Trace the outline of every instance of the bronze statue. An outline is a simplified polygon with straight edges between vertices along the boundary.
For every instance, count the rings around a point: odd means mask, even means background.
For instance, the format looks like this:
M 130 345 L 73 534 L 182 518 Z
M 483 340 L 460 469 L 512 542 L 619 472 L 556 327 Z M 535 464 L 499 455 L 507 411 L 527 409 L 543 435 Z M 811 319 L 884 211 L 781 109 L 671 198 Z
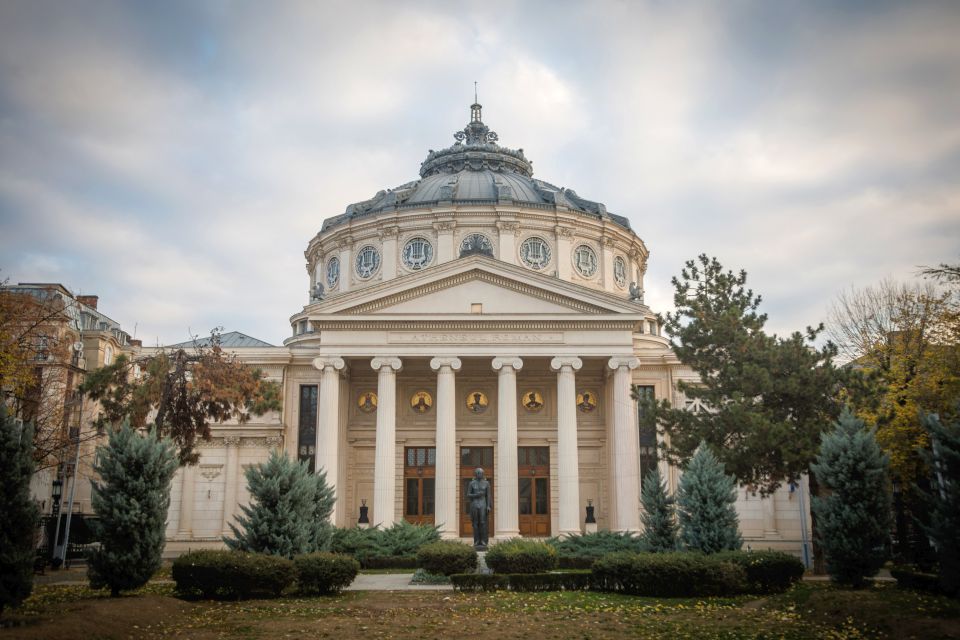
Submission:
M 470 513 L 474 539 L 474 546 L 478 548 L 486 548 L 488 541 L 488 515 L 491 510 L 490 493 L 490 483 L 485 479 L 483 469 L 478 467 L 475 471 L 475 477 L 469 484 L 467 494 L 470 506 Z

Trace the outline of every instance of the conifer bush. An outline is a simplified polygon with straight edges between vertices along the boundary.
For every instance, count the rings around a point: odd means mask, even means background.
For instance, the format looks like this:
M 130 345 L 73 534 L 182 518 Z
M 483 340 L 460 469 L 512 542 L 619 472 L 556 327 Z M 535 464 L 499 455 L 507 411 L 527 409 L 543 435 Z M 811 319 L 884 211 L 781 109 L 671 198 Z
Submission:
M 865 429 L 862 421 L 845 408 L 832 431 L 823 435 L 817 461 L 810 466 L 821 486 L 829 492 L 826 496 L 814 497 L 812 503 L 818 526 L 818 539 L 824 553 L 828 572 L 833 581 L 855 587 L 862 587 L 868 578 L 874 575 L 886 559 L 890 522 L 890 500 L 886 484 L 887 456 L 882 453 L 874 437 L 874 431 Z
M 937 414 L 931 414 L 924 417 L 924 425 L 931 436 L 932 450 L 926 453 L 925 458 L 932 472 L 932 489 L 926 500 L 931 506 L 931 520 L 926 532 L 936 543 L 939 562 L 940 590 L 949 595 L 960 595 L 960 422 L 943 423 Z
M 34 467 L 32 453 L 33 428 L 28 424 L 22 426 L 8 414 L 4 405 L 0 403 L 0 494 L 0 615 L 7 606 L 18 606 L 32 592 L 34 553 L 34 533 L 36 529 L 38 515 L 36 506 L 30 496 L 29 486 Z
M 639 553 L 648 549 L 636 534 L 629 532 L 615 532 L 607 530 L 601 530 L 596 532 L 551 538 L 548 542 L 556 549 L 561 566 L 567 566 L 574 563 L 564 563 L 568 560 L 580 560 L 588 568 L 594 559 L 610 553 L 626 551 Z
M 385 529 L 374 527 L 363 529 L 359 527 L 336 529 L 332 532 L 329 548 L 332 552 L 353 555 L 360 563 L 363 568 L 416 567 L 416 552 L 423 546 L 440 540 L 439 527 L 431 525 L 415 525 L 402 520 Z
M 725 550 L 738 550 L 743 542 L 738 527 L 738 517 L 734 507 L 737 497 L 734 477 L 724 474 L 724 468 L 705 443 L 701 444 L 685 469 L 680 481 L 677 502 L 682 545 L 687 549 L 710 554 Z
M 465 573 L 476 569 L 477 563 L 477 554 L 472 546 L 456 541 L 441 541 L 421 546 L 416 555 L 417 567 L 422 569 L 431 574 L 448 576 L 457 573 Z
M 318 552 L 294 557 L 293 561 L 296 571 L 299 590 L 303 592 L 335 593 L 350 585 L 355 578 L 360 568 L 359 564 L 354 558 L 341 554 L 335 554 L 324 552 Z
M 547 572 L 557 567 L 557 552 L 553 546 L 545 542 L 518 538 L 492 544 L 485 555 L 485 562 L 494 572 L 514 574 Z
M 88 577 L 92 588 L 109 587 L 114 597 L 124 590 L 134 589 L 144 585 L 159 568 L 165 543 L 165 527 L 170 498 L 170 484 L 178 466 L 174 445 L 168 438 L 158 439 L 154 433 L 139 434 L 125 422 L 120 429 L 111 431 L 106 445 L 98 447 L 93 468 L 98 480 L 92 482 L 91 504 L 99 519 L 90 523 L 100 544 L 88 551 Z
M 641 519 L 644 529 L 639 539 L 645 550 L 652 552 L 666 552 L 678 550 L 678 525 L 676 519 L 675 499 L 668 494 L 665 482 L 661 477 L 658 468 L 654 466 L 643 481 L 641 495 L 642 512 Z
M 251 504 L 241 506 L 244 515 L 237 517 L 238 526 L 230 524 L 233 538 L 224 537 L 224 542 L 233 550 L 263 553 L 291 558 L 296 555 L 315 552 L 328 546 L 332 533 L 329 518 L 334 506 L 333 491 L 326 482 L 326 474 L 322 470 L 312 475 L 306 464 L 289 458 L 285 453 L 274 450 L 266 462 L 249 467 L 245 473 L 251 497 Z

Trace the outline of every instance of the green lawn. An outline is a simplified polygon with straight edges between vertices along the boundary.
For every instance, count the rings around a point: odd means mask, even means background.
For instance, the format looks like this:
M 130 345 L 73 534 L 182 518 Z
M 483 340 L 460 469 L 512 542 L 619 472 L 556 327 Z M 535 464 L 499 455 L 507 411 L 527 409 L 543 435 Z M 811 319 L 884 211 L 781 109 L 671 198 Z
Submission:
M 156 583 L 128 597 L 112 599 L 81 586 L 41 586 L 20 610 L 11 613 L 20 626 L 0 630 L 0 638 L 126 638 L 131 637 L 238 638 L 445 638 L 455 636 L 501 640 L 511 639 L 628 637 L 633 638 L 851 638 L 960 638 L 960 602 L 902 590 L 888 584 L 861 591 L 840 590 L 825 583 L 804 583 L 785 594 L 764 599 L 752 597 L 691 599 L 654 599 L 585 592 L 526 593 L 378 592 L 350 592 L 339 596 L 232 602 L 186 601 L 173 597 L 173 585 Z

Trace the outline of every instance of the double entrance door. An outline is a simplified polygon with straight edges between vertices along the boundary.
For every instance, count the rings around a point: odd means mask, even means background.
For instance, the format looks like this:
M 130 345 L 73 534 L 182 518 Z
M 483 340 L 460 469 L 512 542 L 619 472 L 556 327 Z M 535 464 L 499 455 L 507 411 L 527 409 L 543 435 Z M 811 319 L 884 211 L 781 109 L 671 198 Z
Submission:
M 520 534 L 527 536 L 550 536 L 550 510 L 549 447 L 518 447 L 518 513 Z M 415 524 L 435 524 L 434 513 L 436 452 L 435 447 L 409 447 L 405 449 L 404 466 L 404 519 Z M 490 494 L 491 506 L 495 505 L 495 476 L 493 447 L 462 447 L 460 451 L 459 479 L 460 487 L 459 531 L 461 537 L 472 537 L 473 532 L 467 495 L 468 487 L 478 467 L 483 469 L 490 484 Z M 488 515 L 488 532 L 492 536 L 495 531 L 495 509 Z

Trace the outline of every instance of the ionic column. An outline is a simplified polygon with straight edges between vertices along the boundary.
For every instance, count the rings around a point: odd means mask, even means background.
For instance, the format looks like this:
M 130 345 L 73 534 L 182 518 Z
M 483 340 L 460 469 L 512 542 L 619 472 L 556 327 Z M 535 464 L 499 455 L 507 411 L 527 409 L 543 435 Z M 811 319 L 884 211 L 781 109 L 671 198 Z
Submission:
M 378 402 L 377 406 L 374 484 L 373 524 L 388 527 L 395 523 L 396 497 L 396 479 L 395 475 L 396 465 L 396 372 L 400 370 L 402 365 L 401 360 L 395 357 L 376 357 L 371 360 L 371 367 L 378 372 Z
M 615 519 L 612 528 L 617 531 L 640 531 L 640 521 L 639 432 L 636 420 L 637 413 L 636 404 L 631 395 L 631 371 L 639 366 L 639 359 L 632 357 L 612 357 L 608 362 L 608 366 L 613 372 L 612 382 L 613 386 L 613 441 L 610 445 L 613 451 L 613 467 L 611 471 L 611 484 L 615 485 L 614 495 L 616 500 Z
M 192 538 L 192 530 L 194 510 L 194 498 L 195 490 L 194 486 L 196 465 L 187 465 L 182 468 L 182 478 L 180 504 L 180 510 L 178 528 L 178 535 L 183 537 Z
M 582 360 L 577 357 L 556 357 L 551 360 L 551 369 L 557 372 L 558 469 L 559 511 L 559 535 L 580 534 L 579 471 L 577 429 L 575 372 L 582 368 Z
M 435 521 L 440 527 L 441 536 L 445 538 L 454 538 L 458 536 L 458 525 L 459 519 L 456 499 L 457 485 L 456 426 L 456 406 L 455 373 L 460 370 L 462 363 L 460 359 L 455 357 L 438 357 L 431 360 L 430 365 L 437 374 L 436 418 Z
M 227 436 L 223 438 L 226 451 L 226 459 L 224 470 L 225 491 L 224 496 L 222 525 L 221 530 L 224 535 L 230 535 L 231 531 L 228 525 L 232 524 L 236 509 L 238 481 L 237 476 L 240 436 Z
M 498 434 L 497 438 L 498 456 L 496 471 L 495 519 L 496 523 L 495 538 L 502 539 L 519 536 L 518 513 L 518 457 L 517 390 L 517 372 L 524 366 L 520 357 L 495 357 L 492 362 L 492 368 L 498 372 Z
M 335 498 L 339 500 L 340 496 L 337 490 L 339 450 L 339 411 L 340 389 L 340 371 L 345 368 L 344 359 L 337 357 L 318 357 L 313 360 L 313 366 L 322 372 L 319 393 L 318 422 L 316 436 L 315 469 L 317 473 L 322 469 L 326 474 L 327 484 L 333 489 Z

